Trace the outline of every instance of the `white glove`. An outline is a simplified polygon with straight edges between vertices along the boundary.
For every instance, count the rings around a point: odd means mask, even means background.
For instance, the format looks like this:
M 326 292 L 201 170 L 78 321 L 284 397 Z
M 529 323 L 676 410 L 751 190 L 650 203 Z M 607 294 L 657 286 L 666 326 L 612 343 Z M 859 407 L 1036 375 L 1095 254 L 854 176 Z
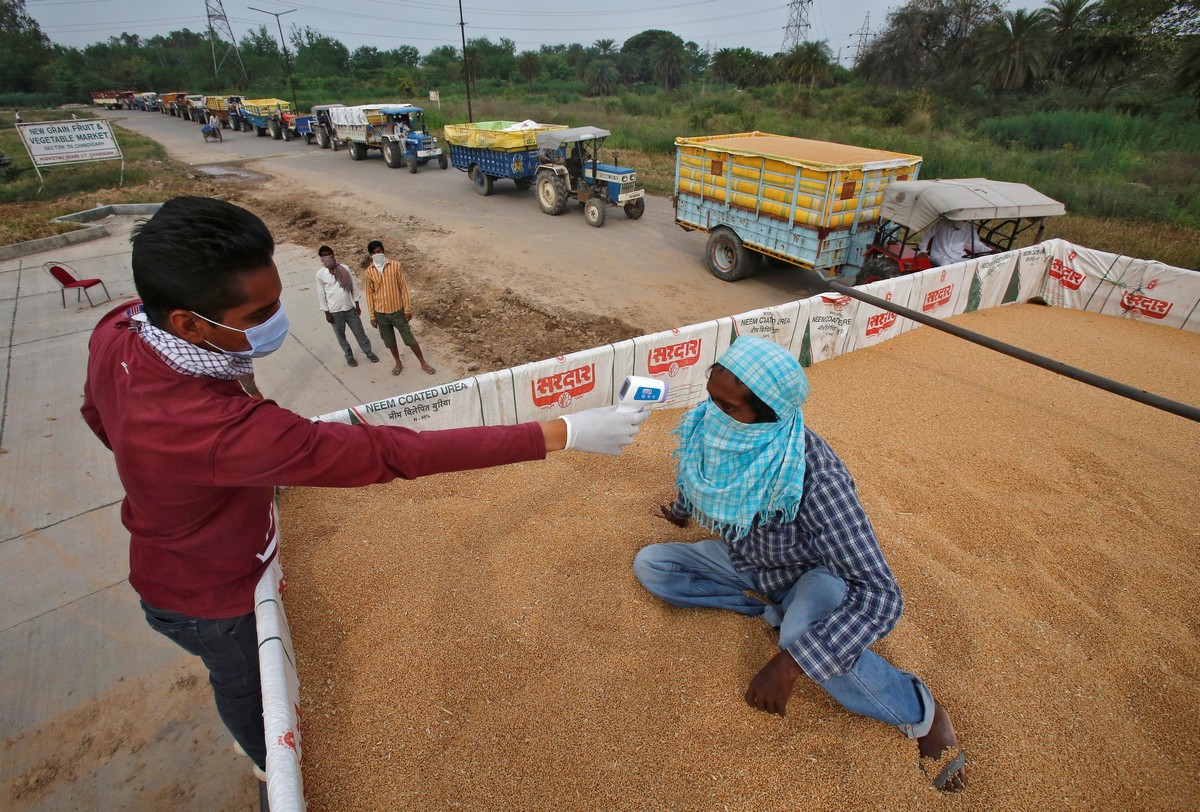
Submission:
M 562 417 L 567 426 L 567 439 L 565 449 L 599 454 L 618 455 L 623 447 L 631 443 L 638 432 L 640 424 L 649 417 L 649 411 L 629 412 L 616 412 L 616 405 L 587 410 L 571 415 Z

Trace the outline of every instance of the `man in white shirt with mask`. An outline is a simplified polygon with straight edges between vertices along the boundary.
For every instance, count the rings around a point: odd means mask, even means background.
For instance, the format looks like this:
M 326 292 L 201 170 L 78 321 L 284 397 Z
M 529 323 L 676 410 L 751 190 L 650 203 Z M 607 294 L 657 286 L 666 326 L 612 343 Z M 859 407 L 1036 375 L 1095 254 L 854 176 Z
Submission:
M 371 343 L 364 330 L 360 316 L 359 293 L 352 274 L 346 265 L 338 263 L 331 247 L 323 244 L 318 251 L 323 266 L 316 272 L 316 283 L 319 307 L 324 313 L 327 322 L 333 326 L 334 333 L 349 366 L 356 367 L 358 363 L 345 334 L 348 325 L 363 353 L 373 363 L 380 361 L 372 349 Z

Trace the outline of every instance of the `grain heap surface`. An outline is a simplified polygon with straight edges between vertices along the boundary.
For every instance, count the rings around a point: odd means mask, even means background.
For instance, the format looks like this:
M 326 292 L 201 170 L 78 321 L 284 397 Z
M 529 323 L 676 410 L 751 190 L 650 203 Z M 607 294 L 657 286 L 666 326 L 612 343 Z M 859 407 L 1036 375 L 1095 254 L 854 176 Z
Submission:
M 1200 649 L 1198 642 L 1200 426 L 922 328 L 878 347 L 813 366 L 806 419 L 846 460 L 906 599 L 905 616 L 875 651 L 922 676 L 951 714 L 971 756 L 968 792 L 950 799 L 930 788 L 917 769 L 916 745 L 884 725 L 848 714 L 802 677 L 783 719 L 752 711 L 741 699 L 747 683 L 776 650 L 776 637 L 763 623 L 731 614 L 668 607 L 642 591 L 629 569 L 634 553 L 648 541 L 702 539 L 702 531 L 675 529 L 654 514 L 673 494 L 669 454 L 679 411 L 656 414 L 621 459 L 557 453 L 544 462 L 348 491 L 290 489 L 283 495 L 285 594 L 302 683 L 304 768 L 310 810 L 885 809 L 1194 809 L 1200 807 Z M 1200 403 L 1200 336 L 1108 317 L 1021 304 L 959 317 L 956 323 L 1179 400 Z
M 836 165 L 852 165 L 911 157 L 904 154 L 875 149 L 815 140 L 783 136 L 761 135 L 718 139 L 702 142 L 702 146 L 719 150 L 736 150 L 816 163 Z

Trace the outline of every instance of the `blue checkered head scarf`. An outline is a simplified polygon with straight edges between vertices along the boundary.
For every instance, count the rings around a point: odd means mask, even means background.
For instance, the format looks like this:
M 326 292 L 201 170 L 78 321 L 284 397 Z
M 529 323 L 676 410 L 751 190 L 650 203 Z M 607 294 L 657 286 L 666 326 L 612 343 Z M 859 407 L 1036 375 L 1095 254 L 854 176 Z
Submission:
M 702 525 L 733 541 L 744 537 L 756 522 L 781 513 L 783 521 L 794 520 L 802 497 L 805 466 L 804 424 L 801 407 L 809 394 L 809 385 L 802 367 L 782 346 L 753 336 L 741 336 L 716 361 L 736 377 L 777 414 L 776 422 L 744 424 L 726 415 L 709 398 L 684 414 L 678 429 L 677 486 L 691 515 Z

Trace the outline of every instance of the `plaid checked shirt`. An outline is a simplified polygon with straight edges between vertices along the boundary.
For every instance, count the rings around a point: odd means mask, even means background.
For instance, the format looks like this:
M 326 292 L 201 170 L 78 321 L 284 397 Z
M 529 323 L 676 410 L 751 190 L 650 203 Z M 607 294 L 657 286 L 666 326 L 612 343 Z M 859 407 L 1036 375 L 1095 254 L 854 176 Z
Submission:
M 805 427 L 805 492 L 795 520 L 787 524 L 773 519 L 758 521 L 741 541 L 729 542 L 733 567 L 740 572 L 751 573 L 762 594 L 779 601 L 803 573 L 822 565 L 850 587 L 842 603 L 828 617 L 813 626 L 787 649 L 809 677 L 818 683 L 848 673 L 864 650 L 891 631 L 901 615 L 903 604 L 900 590 L 881 550 L 869 520 L 858 499 L 852 477 L 830 446 L 809 428 Z M 678 496 L 672 509 L 677 517 L 688 516 Z

